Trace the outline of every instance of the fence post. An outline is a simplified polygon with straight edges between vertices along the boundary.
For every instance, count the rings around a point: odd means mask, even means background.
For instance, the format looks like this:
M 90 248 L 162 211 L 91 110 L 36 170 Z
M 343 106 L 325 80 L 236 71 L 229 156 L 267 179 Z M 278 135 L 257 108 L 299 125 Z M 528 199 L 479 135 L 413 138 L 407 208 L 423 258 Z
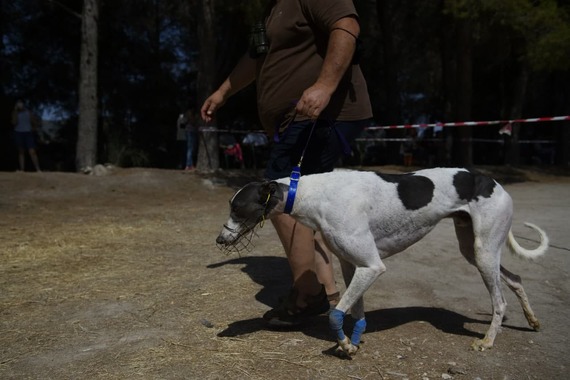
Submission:
M 559 155 L 559 161 L 558 161 L 561 166 L 566 168 L 570 167 L 570 122 L 562 122 L 561 125 L 561 130 L 559 135 L 561 143 L 560 142 L 561 152 Z

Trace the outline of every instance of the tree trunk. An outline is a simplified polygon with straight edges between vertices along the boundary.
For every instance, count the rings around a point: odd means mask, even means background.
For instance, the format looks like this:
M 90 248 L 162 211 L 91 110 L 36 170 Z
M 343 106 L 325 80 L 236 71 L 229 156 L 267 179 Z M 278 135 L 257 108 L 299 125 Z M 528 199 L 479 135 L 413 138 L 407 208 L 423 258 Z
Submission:
M 204 100 L 213 92 L 216 78 L 216 65 L 215 63 L 217 42 L 215 36 L 215 0 L 200 0 L 201 17 L 198 17 L 198 33 L 200 52 L 199 67 L 197 79 L 197 90 L 198 108 L 202 105 Z M 217 132 L 215 132 L 215 118 L 211 125 L 205 127 L 199 136 L 199 142 L 197 164 L 198 171 L 203 172 L 209 172 L 217 170 L 219 166 L 218 137 Z
M 455 48 L 455 36 L 456 22 L 448 15 L 443 12 L 445 2 L 441 1 L 440 7 L 442 10 L 442 20 L 439 26 L 439 33 L 440 43 L 442 88 L 443 98 L 440 111 L 441 113 L 442 121 L 455 121 L 454 111 L 455 107 L 455 86 L 457 67 Z M 444 136 L 445 142 L 441 148 L 445 152 L 439 152 L 440 157 L 444 157 L 442 162 L 447 166 L 452 165 L 453 147 L 453 138 L 456 131 L 452 128 L 445 128 L 442 135 Z
M 472 32 L 471 21 L 467 20 L 462 20 L 458 26 L 458 30 L 456 43 L 457 57 L 457 72 L 455 97 L 456 99 L 455 116 L 457 121 L 469 121 L 471 117 L 472 105 L 472 78 L 473 74 L 472 61 Z M 472 132 L 472 128 L 469 126 L 458 127 L 457 133 L 456 146 L 459 148 L 457 157 L 459 165 L 467 167 L 473 165 Z
M 556 161 L 557 164 L 564 168 L 570 168 L 570 122 L 562 122 L 558 130 L 557 136 L 560 136 L 558 140 L 561 144 L 557 144 L 561 149 L 557 156 Z
M 200 127 L 197 166 L 197 170 L 202 173 L 209 173 L 219 169 L 219 139 L 217 127 Z
M 513 90 L 511 111 L 510 113 L 511 119 L 517 119 L 522 118 L 523 107 L 527 89 L 529 74 L 528 68 L 523 62 L 520 66 Z M 513 123 L 512 128 L 511 135 L 508 140 L 506 152 L 506 164 L 513 166 L 518 166 L 520 163 L 520 148 L 519 141 L 520 123 Z
M 385 68 L 384 83 L 386 94 L 386 113 L 384 123 L 397 124 L 402 121 L 400 117 L 401 113 L 400 94 L 398 82 L 398 59 L 395 46 L 394 47 L 393 15 L 390 11 L 389 6 L 389 2 L 383 1 L 377 1 L 377 12 L 382 34 L 382 44 L 384 56 L 384 66 Z
M 93 168 L 97 162 L 97 135 L 98 115 L 97 74 L 98 52 L 98 32 L 99 0 L 84 0 L 82 15 L 80 66 L 79 101 L 78 136 L 76 148 L 76 170 L 83 171 L 89 168 Z

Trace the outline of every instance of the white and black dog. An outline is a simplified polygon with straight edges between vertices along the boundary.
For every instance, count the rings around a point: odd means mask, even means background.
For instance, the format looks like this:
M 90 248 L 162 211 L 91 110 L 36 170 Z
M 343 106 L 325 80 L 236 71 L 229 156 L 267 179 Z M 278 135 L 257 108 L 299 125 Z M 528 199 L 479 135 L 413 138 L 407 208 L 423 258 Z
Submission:
M 539 323 L 530 306 L 519 276 L 509 272 L 500 263 L 502 246 L 506 243 L 511 252 L 519 256 L 532 259 L 544 254 L 549 246 L 546 233 L 533 224 L 525 223 L 540 234 L 540 245 L 534 250 L 525 249 L 516 242 L 511 231 L 513 208 L 511 197 L 496 181 L 482 174 L 459 168 L 434 168 L 403 174 L 388 174 L 344 170 L 300 177 L 295 194 L 289 191 L 290 178 L 274 181 L 250 183 L 238 191 L 230 201 L 231 215 L 215 242 L 228 250 L 239 245 L 245 236 L 248 240 L 258 224 L 283 212 L 288 197 L 295 197 L 290 215 L 303 224 L 321 233 L 327 246 L 339 259 L 347 288 L 335 309 L 329 313 L 329 322 L 338 339 L 339 349 L 349 355 L 356 353 L 365 327 L 363 294 L 386 268 L 382 260 L 405 249 L 420 240 L 433 229 L 440 220 L 449 217 L 453 218 L 460 251 L 469 263 L 477 267 L 490 294 L 492 305 L 492 321 L 484 338 L 475 340 L 471 346 L 479 351 L 492 347 L 505 313 L 506 305 L 500 283 L 502 279 L 518 298 L 528 322 L 533 329 L 538 330 Z M 344 317 L 349 309 L 356 322 L 351 338 L 345 336 L 343 330 Z

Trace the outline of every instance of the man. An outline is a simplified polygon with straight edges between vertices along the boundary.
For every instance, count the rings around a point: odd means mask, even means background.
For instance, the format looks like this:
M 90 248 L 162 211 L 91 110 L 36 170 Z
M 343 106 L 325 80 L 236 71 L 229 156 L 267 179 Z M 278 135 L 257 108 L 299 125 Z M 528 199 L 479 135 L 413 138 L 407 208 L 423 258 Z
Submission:
M 215 111 L 223 105 L 228 98 L 254 81 L 257 87 L 257 100 L 260 119 L 268 135 L 276 133 L 278 142 L 272 146 L 265 176 L 268 180 L 288 177 L 306 146 L 306 152 L 301 169 L 302 175 L 331 171 L 350 141 L 354 140 L 372 117 L 372 113 L 365 80 L 358 65 L 352 64 L 360 30 L 357 15 L 352 0 L 342 0 L 331 2 L 320 0 L 275 0 L 265 20 L 269 45 L 266 53 L 257 57 L 244 56 L 221 86 L 204 103 L 200 114 L 205 121 L 210 121 Z M 293 289 L 279 307 L 266 313 L 264 317 L 271 325 L 296 325 L 307 317 L 325 312 L 338 296 L 330 257 L 321 241 L 315 239 L 314 231 L 298 223 L 287 214 L 273 219 L 273 224 L 283 245 L 292 270 L 293 278 Z
M 14 126 L 14 137 L 18 150 L 19 171 L 25 171 L 25 154 L 27 150 L 37 172 L 40 172 L 39 160 L 36 151 L 36 144 L 35 137 L 33 132 L 37 130 L 39 123 L 38 117 L 26 108 L 22 100 L 18 100 L 12 113 L 12 123 Z

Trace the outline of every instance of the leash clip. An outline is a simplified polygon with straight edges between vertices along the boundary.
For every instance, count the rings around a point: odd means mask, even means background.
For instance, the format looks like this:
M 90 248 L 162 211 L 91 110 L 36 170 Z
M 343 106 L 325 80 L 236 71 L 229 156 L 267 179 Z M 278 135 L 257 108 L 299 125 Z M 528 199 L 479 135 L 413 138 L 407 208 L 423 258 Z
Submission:
M 300 165 L 296 165 L 293 169 L 291 173 L 290 180 L 289 189 L 285 206 L 284 211 L 285 214 L 291 214 L 292 210 L 295 199 L 298 184 L 301 174 L 300 169 Z

